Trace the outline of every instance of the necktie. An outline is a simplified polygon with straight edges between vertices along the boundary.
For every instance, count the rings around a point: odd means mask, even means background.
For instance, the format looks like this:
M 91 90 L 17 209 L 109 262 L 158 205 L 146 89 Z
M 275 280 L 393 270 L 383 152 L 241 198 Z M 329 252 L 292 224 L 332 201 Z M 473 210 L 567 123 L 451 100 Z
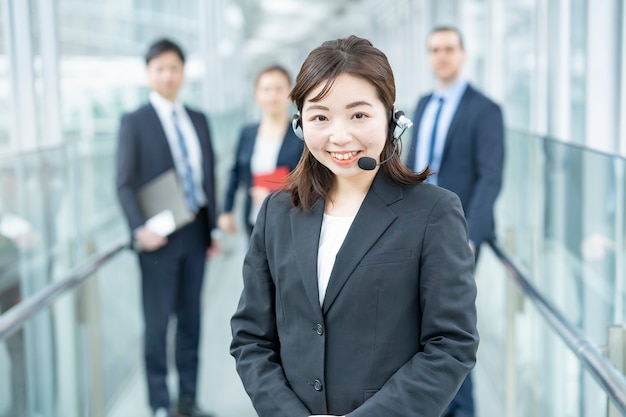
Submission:
M 194 213 L 196 213 L 198 209 L 198 205 L 194 190 L 193 175 L 191 166 L 189 161 L 189 157 L 187 147 L 185 143 L 184 137 L 178 123 L 175 109 L 172 113 L 173 122 L 179 144 L 183 166 L 183 188 L 188 208 Z
M 439 119 L 443 105 L 444 101 L 443 96 L 438 99 L 439 102 L 435 117 L 431 134 L 429 152 L 428 160 L 428 164 L 432 169 L 432 164 L 434 155 L 434 151 L 436 143 L 438 124 Z

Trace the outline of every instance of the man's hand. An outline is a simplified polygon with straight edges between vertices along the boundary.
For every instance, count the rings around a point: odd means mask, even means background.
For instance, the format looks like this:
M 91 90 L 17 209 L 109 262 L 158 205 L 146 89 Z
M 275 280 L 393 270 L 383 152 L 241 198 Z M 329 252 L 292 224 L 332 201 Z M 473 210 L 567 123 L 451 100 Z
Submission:
M 212 237 L 211 242 L 211 243 L 206 252 L 206 255 L 207 259 L 210 259 L 221 253 L 221 247 L 218 240 Z
M 164 246 L 167 242 L 167 238 L 160 235 L 146 227 L 142 226 L 135 231 L 134 236 L 136 240 L 139 244 L 139 248 L 143 251 L 150 252 L 158 249 Z

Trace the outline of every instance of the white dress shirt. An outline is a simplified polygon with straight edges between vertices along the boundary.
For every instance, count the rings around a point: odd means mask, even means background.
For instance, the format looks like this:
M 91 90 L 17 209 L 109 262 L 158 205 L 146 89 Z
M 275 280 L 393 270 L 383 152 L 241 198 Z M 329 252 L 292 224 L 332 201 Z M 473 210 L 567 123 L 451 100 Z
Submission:
M 435 90 L 426 106 L 420 122 L 418 136 L 418 142 L 416 148 L 416 172 L 420 172 L 424 170 L 428 164 L 428 158 L 432 131 L 439 102 L 439 97 L 444 99 L 438 122 L 432 163 L 430 168 L 435 174 L 430 176 L 427 181 L 437 185 L 437 173 L 439 169 L 449 128 L 460 101 L 467 87 L 468 83 L 464 78 L 459 78 L 443 90 Z
M 155 109 L 163 127 L 167 139 L 169 144 L 175 167 L 181 183 L 184 179 L 185 172 L 182 152 L 179 144 L 179 140 L 174 126 L 173 113 L 175 110 L 178 124 L 184 139 L 193 176 L 194 192 L 199 207 L 205 206 L 207 199 L 203 187 L 203 181 L 202 154 L 197 133 L 189 116 L 183 105 L 179 100 L 173 103 L 160 95 L 153 90 L 149 96 L 150 102 Z

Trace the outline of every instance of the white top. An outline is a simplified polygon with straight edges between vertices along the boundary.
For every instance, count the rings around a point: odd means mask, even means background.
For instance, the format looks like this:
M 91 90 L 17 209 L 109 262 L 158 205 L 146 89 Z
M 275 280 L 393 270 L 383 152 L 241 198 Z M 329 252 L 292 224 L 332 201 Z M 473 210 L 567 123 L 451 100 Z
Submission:
M 178 123 L 187 149 L 189 161 L 193 176 L 194 189 L 199 208 L 205 206 L 207 200 L 202 186 L 203 182 L 202 154 L 197 133 L 189 116 L 183 105 L 180 101 L 173 103 L 163 97 L 154 91 L 152 91 L 149 96 L 150 102 L 155 109 L 163 127 L 170 149 L 178 176 L 182 183 L 184 179 L 184 166 L 182 154 L 175 128 L 173 117 L 173 111 L 175 111 Z
M 277 161 L 279 152 L 282 145 L 282 140 L 270 140 L 257 135 L 251 161 L 251 174 L 268 174 L 274 171 L 277 167 Z M 255 206 L 254 201 L 251 210 L 249 220 L 251 224 L 255 224 L 260 208 L 260 206 Z
M 278 155 L 282 144 L 282 140 L 272 140 L 257 136 L 251 162 L 251 172 L 254 174 L 265 174 L 273 172 L 277 166 Z
M 338 217 L 324 214 L 322 224 L 318 252 L 317 268 L 318 272 L 318 290 L 320 305 L 323 305 L 325 294 L 334 265 L 337 254 L 342 245 L 355 217 Z

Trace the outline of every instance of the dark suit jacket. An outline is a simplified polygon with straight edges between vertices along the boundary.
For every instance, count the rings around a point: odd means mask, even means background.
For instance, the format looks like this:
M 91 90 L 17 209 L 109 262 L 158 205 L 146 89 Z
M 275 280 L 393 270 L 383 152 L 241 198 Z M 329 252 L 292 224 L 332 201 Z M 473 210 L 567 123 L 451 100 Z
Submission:
M 243 183 L 247 190 L 253 186 L 251 167 L 251 163 L 259 127 L 260 123 L 255 123 L 244 127 L 241 132 L 238 144 L 235 160 L 231 169 L 229 179 L 226 188 L 223 211 L 230 212 L 233 210 L 235 195 L 239 186 Z M 297 137 L 289 125 L 285 135 L 277 159 L 277 166 L 285 166 L 289 167 L 290 171 L 295 168 L 299 160 L 303 150 L 304 142 Z M 244 224 L 249 224 L 249 217 L 252 205 L 252 198 L 248 192 L 246 196 L 244 212 Z
M 449 128 L 445 143 L 438 175 L 438 185 L 454 192 L 460 197 L 468 223 L 470 239 L 477 247 L 484 241 L 495 237 L 493 209 L 496 199 L 501 188 L 504 157 L 504 132 L 502 112 L 499 106 L 469 85 L 462 97 Z M 432 95 L 423 96 L 419 101 L 414 115 L 411 145 L 407 160 L 407 166 L 415 171 L 415 151 L 417 144 L 419 128 L 424 110 Z
M 337 256 L 322 307 L 318 299 L 317 256 L 324 206 L 323 200 L 308 214 L 292 207 L 287 193 L 280 193 L 266 200 L 259 214 L 244 263 L 244 287 L 237 310 L 231 321 L 233 337 L 231 353 L 236 359 L 237 369 L 260 417 L 304 417 L 313 414 L 322 414 L 376 417 L 439 416 L 474 363 L 478 341 L 475 305 L 476 290 L 473 274 L 474 258 L 467 243 L 467 228 L 459 200 L 453 193 L 428 184 L 406 187 L 392 184 L 379 172 L 360 209 Z
M 165 133 L 155 109 L 150 103 L 122 117 L 121 122 L 117 152 L 117 187 L 119 199 L 131 230 L 135 230 L 147 221 L 141 211 L 137 196 L 139 189 L 144 185 L 156 177 L 174 166 L 174 162 Z M 207 198 L 208 229 L 207 236 L 216 224 L 216 219 L 214 165 L 214 157 L 207 118 L 204 114 L 185 107 L 188 113 L 198 137 L 202 154 L 202 163 L 204 178 L 203 188 Z

